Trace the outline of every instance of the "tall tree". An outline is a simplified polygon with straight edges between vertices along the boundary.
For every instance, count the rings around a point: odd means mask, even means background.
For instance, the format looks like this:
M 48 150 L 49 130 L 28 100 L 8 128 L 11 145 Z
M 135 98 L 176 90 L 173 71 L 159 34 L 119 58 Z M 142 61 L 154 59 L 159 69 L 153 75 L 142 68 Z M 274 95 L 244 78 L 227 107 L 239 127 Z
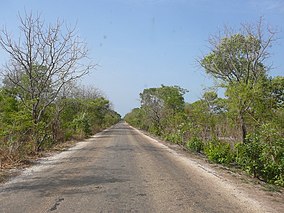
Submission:
M 10 56 L 10 60 L 4 67 L 2 74 L 5 80 L 4 85 L 8 87 L 14 87 L 17 91 L 17 95 L 24 105 L 31 113 L 35 127 L 41 122 L 48 107 L 57 100 L 65 85 L 81 77 L 94 67 L 94 63 L 90 62 L 86 63 L 88 58 L 88 50 L 85 42 L 80 39 L 75 28 L 63 27 L 64 22 L 58 21 L 53 25 L 46 25 L 39 15 L 35 15 L 31 13 L 24 16 L 20 16 L 20 38 L 16 39 L 4 28 L 0 31 L 0 46 Z M 44 137 L 40 137 L 36 136 L 37 147 L 39 147 Z M 34 129 L 36 135 L 36 130 Z
M 239 32 L 236 33 L 232 30 L 225 28 L 223 32 L 216 36 L 214 36 L 209 39 L 209 43 L 211 47 L 211 52 L 199 60 L 200 65 L 204 68 L 206 72 L 215 78 L 220 80 L 222 84 L 221 85 L 226 88 L 230 88 L 230 91 L 228 92 L 229 98 L 234 103 L 238 103 L 236 106 L 238 113 L 239 120 L 242 132 L 242 139 L 245 140 L 247 133 L 247 127 L 245 119 L 245 115 L 250 106 L 251 102 L 250 99 L 253 95 L 251 92 L 254 86 L 260 83 L 265 78 L 270 67 L 265 65 L 266 59 L 270 57 L 269 49 L 274 41 L 276 40 L 276 31 L 274 31 L 269 28 L 264 28 L 263 20 L 262 19 L 255 25 L 243 24 Z M 242 91 L 242 95 L 235 95 Z

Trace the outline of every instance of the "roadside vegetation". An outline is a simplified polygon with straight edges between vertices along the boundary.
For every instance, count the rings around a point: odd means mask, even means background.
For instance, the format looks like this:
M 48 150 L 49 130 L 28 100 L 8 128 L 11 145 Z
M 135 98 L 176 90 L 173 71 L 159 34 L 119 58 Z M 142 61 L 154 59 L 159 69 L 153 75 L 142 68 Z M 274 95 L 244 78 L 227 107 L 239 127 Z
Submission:
M 225 98 L 218 97 L 216 90 L 209 88 L 203 95 L 201 99 L 191 103 L 185 103 L 183 95 L 188 91 L 178 86 L 163 86 L 156 88 L 147 88 L 140 94 L 141 106 L 132 110 L 124 118 L 129 124 L 159 136 L 164 139 L 183 146 L 192 151 L 206 155 L 211 162 L 239 167 L 260 180 L 284 187 L 284 76 L 269 76 L 270 67 L 267 61 L 270 55 L 269 49 L 276 39 L 276 32 L 264 26 L 261 19 L 256 25 L 244 24 L 238 32 L 232 29 L 226 28 L 216 36 L 212 36 L 209 40 L 210 52 L 199 59 L 199 64 L 204 68 L 205 72 L 215 79 L 218 87 L 223 88 L 225 92 Z
M 79 86 L 79 79 L 96 66 L 89 59 L 87 46 L 79 37 L 75 28 L 65 27 L 64 23 L 59 21 L 53 25 L 44 23 L 40 16 L 31 13 L 20 18 L 19 32 L 21 37 L 16 39 L 4 27 L 0 33 L 0 47 L 9 55 L 9 60 L 1 69 L 2 83 L 0 87 L 0 167 L 2 168 L 8 165 L 13 165 L 23 161 L 28 157 L 49 149 L 55 145 L 66 141 L 85 138 L 119 121 L 121 116 L 113 110 L 110 103 L 96 88 Z

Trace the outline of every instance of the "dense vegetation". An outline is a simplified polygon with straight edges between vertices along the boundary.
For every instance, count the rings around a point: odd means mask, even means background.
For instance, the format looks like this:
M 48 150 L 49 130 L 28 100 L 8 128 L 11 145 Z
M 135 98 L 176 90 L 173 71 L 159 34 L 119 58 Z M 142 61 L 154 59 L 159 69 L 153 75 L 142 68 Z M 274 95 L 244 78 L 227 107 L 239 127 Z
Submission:
M 201 99 L 191 103 L 185 103 L 183 96 L 187 91 L 177 86 L 162 86 L 158 88 L 146 88 L 140 95 L 142 107 L 134 109 L 125 116 L 125 120 L 132 125 L 150 132 L 172 142 L 180 144 L 193 151 L 205 154 L 210 161 L 223 164 L 239 166 L 252 175 L 267 182 L 284 186 L 284 76 L 272 77 L 268 75 L 269 67 L 265 63 L 269 55 L 268 49 L 274 40 L 275 34 L 272 30 L 265 31 L 261 21 L 256 25 L 244 25 L 240 31 L 236 33 L 225 28 L 224 35 L 210 38 L 211 52 L 201 58 L 199 62 L 206 72 L 218 81 L 218 86 L 225 89 L 225 98 L 220 98 L 214 89 L 207 90 Z
M 51 147 L 55 144 L 74 138 L 81 139 L 89 136 L 94 133 L 115 123 L 120 120 L 120 115 L 113 111 L 109 101 L 105 98 L 94 88 L 85 88 L 76 85 L 79 79 L 95 66 L 88 62 L 88 51 L 85 43 L 78 38 L 75 29 L 62 29 L 63 23 L 58 22 L 54 25 L 46 25 L 42 22 L 40 17 L 31 14 L 20 18 L 20 29 L 22 37 L 15 39 L 7 32 L 5 27 L 1 32 L 0 37 L 0 45 L 5 52 L 9 54 L 9 60 L 5 66 L 1 69 L 2 79 L 2 85 L 0 88 L 0 163 L 11 163 L 25 159 L 30 154 L 34 154 Z

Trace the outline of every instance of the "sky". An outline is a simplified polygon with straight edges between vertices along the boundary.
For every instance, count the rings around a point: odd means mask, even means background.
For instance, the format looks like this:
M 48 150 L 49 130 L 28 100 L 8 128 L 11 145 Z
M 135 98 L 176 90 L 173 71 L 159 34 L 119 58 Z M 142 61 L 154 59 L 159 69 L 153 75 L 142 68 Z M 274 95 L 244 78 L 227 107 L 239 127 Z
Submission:
M 132 109 L 140 106 L 139 95 L 145 88 L 156 87 L 163 85 L 177 85 L 190 91 L 185 96 L 186 102 L 193 102 L 199 99 L 205 90 L 214 85 L 214 80 L 205 74 L 204 70 L 197 64 L 197 59 L 209 52 L 208 36 L 216 34 L 226 26 L 239 30 L 241 23 L 256 23 L 262 15 L 265 23 L 278 30 L 277 41 L 270 50 L 272 56 L 267 63 L 272 64 L 274 68 L 270 72 L 270 76 L 284 75 L 284 0 L 80 0 L 0 0 L 0 27 L 5 27 L 17 37 L 16 33 L 19 25 L 18 14 L 23 15 L 27 12 L 40 13 L 46 23 L 54 23 L 58 18 L 66 23 L 77 27 L 79 36 L 86 41 L 90 52 L 90 56 L 98 66 L 81 80 L 81 84 L 95 87 L 101 90 L 106 97 L 112 102 L 114 109 L 123 116 Z M 0 49 L 0 64 L 4 64 L 8 59 L 4 51 Z

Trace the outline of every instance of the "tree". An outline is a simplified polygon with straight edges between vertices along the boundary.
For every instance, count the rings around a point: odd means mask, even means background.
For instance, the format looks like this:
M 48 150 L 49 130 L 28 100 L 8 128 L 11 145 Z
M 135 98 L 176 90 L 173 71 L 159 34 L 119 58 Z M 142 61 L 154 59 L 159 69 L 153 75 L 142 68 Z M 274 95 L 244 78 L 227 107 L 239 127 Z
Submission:
M 145 118 L 146 116 L 145 111 L 140 108 L 135 108 L 130 111 L 132 112 L 127 113 L 124 118 L 125 121 L 134 126 L 138 128 L 145 129 L 147 130 L 146 124 L 146 120 Z
M 93 87 L 89 87 L 77 86 L 72 89 L 66 98 L 61 100 L 60 107 L 62 110 L 58 119 L 59 126 L 63 131 L 65 139 L 74 136 L 78 138 L 82 138 L 88 136 L 97 132 L 116 123 L 120 120 L 120 115 L 114 111 L 111 107 L 110 101 L 103 97 L 97 89 Z
M 30 130 L 32 125 L 31 116 L 27 110 L 23 108 L 21 104 L 17 99 L 15 95 L 12 91 L 5 89 L 0 89 L 0 153 L 2 148 L 3 150 L 7 149 L 9 155 L 17 154 L 27 138 L 27 134 Z M 5 152 L 2 153 L 4 157 Z
M 88 50 L 85 43 L 79 37 L 76 32 L 76 28 L 63 27 L 64 23 L 59 21 L 54 25 L 46 25 L 39 15 L 35 15 L 31 14 L 25 14 L 25 18 L 20 16 L 20 30 L 22 37 L 15 39 L 8 32 L 6 28 L 1 30 L 0 39 L 0 45 L 6 53 L 10 56 L 10 60 L 4 67 L 2 74 L 4 77 L 4 86 L 15 88 L 17 92 L 17 96 L 23 104 L 31 113 L 34 126 L 34 132 L 37 148 L 39 148 L 45 137 L 39 137 L 37 127 L 42 120 L 48 107 L 55 102 L 58 98 L 65 85 L 76 80 L 89 72 L 94 66 L 92 62 L 88 64 L 84 63 L 88 58 Z
M 263 118 L 265 114 L 266 116 L 267 121 L 275 123 L 281 130 L 282 128 L 282 135 L 284 135 L 284 77 L 282 76 L 277 76 L 273 78 L 269 78 L 265 83 L 265 96 L 261 102 L 266 104 L 266 108 L 263 110 L 259 112 L 261 113 L 262 111 L 261 117 Z
M 141 108 L 145 111 L 145 113 L 147 116 L 147 124 L 151 130 L 158 134 L 160 134 L 161 130 L 161 124 L 163 105 L 164 105 L 163 101 L 159 96 L 159 92 L 157 88 L 147 88 L 149 89 L 144 89 L 142 93 L 140 93 L 141 104 Z
M 166 123 L 178 113 L 183 112 L 184 108 L 184 100 L 183 96 L 187 91 L 184 89 L 177 86 L 166 86 L 162 85 L 161 87 L 157 88 L 152 88 L 144 89 L 143 93 L 140 93 L 141 103 L 141 108 L 145 111 L 149 124 L 149 125 L 156 134 L 161 135 L 162 131 L 164 131 L 164 126 L 166 126 Z
M 226 100 L 218 97 L 217 93 L 212 90 L 204 92 L 201 99 L 194 102 L 190 104 L 188 102 L 186 105 L 185 112 L 191 124 L 190 133 L 190 137 L 196 137 L 201 138 L 205 141 L 209 139 L 216 138 L 219 136 L 222 136 L 224 123 L 226 123 L 225 114 L 227 110 L 226 104 Z
M 278 76 L 276 77 L 275 77 L 270 80 L 271 90 L 271 95 L 273 98 L 275 102 L 275 107 L 282 108 L 283 110 L 284 106 L 284 77 L 282 76 Z
M 222 86 L 226 88 L 231 88 L 227 95 L 236 94 L 240 91 L 243 91 L 242 97 L 235 95 L 228 98 L 233 101 L 231 103 L 238 103 L 237 108 L 239 121 L 242 131 L 242 138 L 244 142 L 247 134 L 247 127 L 245 119 L 245 115 L 250 107 L 251 102 L 249 99 L 254 95 L 250 93 L 254 86 L 267 77 L 267 71 L 271 68 L 265 65 L 266 59 L 270 56 L 269 49 L 275 40 L 276 32 L 268 28 L 264 29 L 262 18 L 260 21 L 255 25 L 243 24 L 240 32 L 236 33 L 226 27 L 224 30 L 223 35 L 214 36 L 208 40 L 211 47 L 211 52 L 199 60 L 200 65 L 204 68 L 206 72 L 215 78 L 221 80 Z M 250 91 L 247 97 L 246 96 L 246 91 Z M 239 87 L 245 87 L 243 89 Z

